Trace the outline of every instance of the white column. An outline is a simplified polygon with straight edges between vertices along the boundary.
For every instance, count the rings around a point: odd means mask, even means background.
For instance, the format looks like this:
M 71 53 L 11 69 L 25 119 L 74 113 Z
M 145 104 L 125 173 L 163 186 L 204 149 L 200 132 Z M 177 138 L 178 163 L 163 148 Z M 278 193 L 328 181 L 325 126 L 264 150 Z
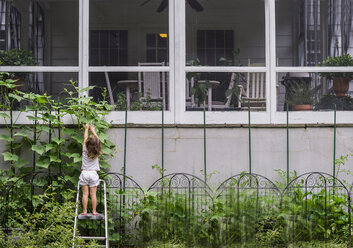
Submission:
M 167 95 L 169 96 L 169 110 L 173 113 L 174 113 L 175 109 L 175 49 L 174 51 L 175 43 L 175 9 L 174 11 L 175 4 L 175 0 L 169 0 L 169 35 L 169 69 L 170 67 L 169 74 L 169 91 Z M 173 114 L 173 119 L 172 122 L 175 123 L 175 117 Z
M 175 71 L 174 80 L 174 94 L 175 98 L 174 101 L 175 119 L 175 123 L 182 123 L 185 110 L 185 60 L 186 56 L 185 41 L 185 31 L 186 27 L 185 22 L 185 0 L 178 0 L 174 1 L 175 6 L 174 25 L 174 38 L 175 44 L 174 59 L 175 63 L 174 69 L 175 67 L 174 73 Z
M 275 19 L 276 21 L 275 6 L 275 0 L 265 0 L 265 25 L 266 35 L 266 64 L 269 69 L 267 74 L 270 74 L 266 78 L 270 84 L 267 84 L 266 90 L 267 94 L 267 99 L 266 104 L 269 115 L 270 113 L 269 119 L 270 123 L 273 123 L 277 108 L 277 91 L 276 84 L 279 82 L 276 82 L 277 78 L 276 73 L 276 30 L 276 24 Z
M 89 62 L 89 0 L 80 0 L 79 3 L 80 4 L 79 11 L 79 66 L 80 70 L 79 75 L 79 86 L 82 87 L 88 87 L 89 83 L 89 74 L 88 70 Z

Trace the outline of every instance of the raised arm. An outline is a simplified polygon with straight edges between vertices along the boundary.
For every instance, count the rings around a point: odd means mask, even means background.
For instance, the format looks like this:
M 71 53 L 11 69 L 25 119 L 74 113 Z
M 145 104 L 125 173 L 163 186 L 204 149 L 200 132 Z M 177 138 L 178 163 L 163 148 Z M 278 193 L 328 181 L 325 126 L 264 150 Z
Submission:
M 95 131 L 95 127 L 96 126 L 92 125 L 90 126 L 90 130 L 94 136 L 96 136 L 99 140 L 99 138 Z
M 85 124 L 84 127 L 85 131 L 84 129 L 84 143 L 83 141 L 84 145 L 85 145 L 88 138 L 89 125 L 87 124 Z

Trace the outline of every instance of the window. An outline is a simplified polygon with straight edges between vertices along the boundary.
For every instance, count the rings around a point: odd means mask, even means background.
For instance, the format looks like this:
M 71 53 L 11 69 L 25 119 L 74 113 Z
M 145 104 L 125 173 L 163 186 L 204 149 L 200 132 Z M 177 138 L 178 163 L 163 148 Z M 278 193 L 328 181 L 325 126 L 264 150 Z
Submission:
M 234 42 L 234 30 L 197 30 L 197 56 L 199 59 L 201 64 L 212 66 L 218 65 L 222 65 L 220 59 L 224 58 L 228 60 L 233 60 Z
M 29 5 L 29 45 L 28 43 L 29 48 L 33 53 L 35 59 L 40 65 L 44 65 L 44 60 L 45 38 L 45 17 L 44 12 L 42 8 L 38 2 L 31 1 Z M 44 83 L 44 73 L 36 72 L 38 73 L 31 73 L 28 84 L 28 90 L 32 92 L 43 93 L 45 88 Z
M 214 1 L 162 0 L 99 0 L 63 1 L 59 0 L 11 1 L 0 0 L 0 50 L 7 50 L 12 47 L 19 47 L 33 51 L 39 65 L 36 69 L 23 66 L 6 68 L 12 71 L 36 73 L 29 90 L 38 92 L 59 93 L 54 90 L 56 82 L 61 82 L 60 73 L 76 74 L 81 87 L 97 86 L 91 93 L 96 99 L 107 85 L 105 75 L 106 71 L 109 76 L 114 102 L 118 100 L 117 94 L 130 94 L 130 104 L 140 101 L 137 110 L 146 110 L 140 90 L 145 88 L 140 75 L 144 72 L 152 73 L 150 78 L 155 74 L 165 75 L 163 82 L 165 93 L 164 103 L 169 104 L 166 108 L 166 123 L 201 124 L 203 106 L 208 111 L 209 123 L 223 123 L 238 124 L 247 123 L 247 103 L 251 103 L 253 122 L 261 124 L 285 123 L 285 110 L 291 88 L 289 84 L 295 79 L 308 85 L 313 103 L 313 111 L 290 113 L 296 123 L 331 123 L 332 107 L 327 108 L 323 105 L 318 105 L 320 99 L 326 96 L 337 98 L 332 80 L 323 76 L 325 72 L 353 72 L 353 67 L 319 66 L 325 58 L 353 52 L 353 5 L 351 0 L 264 0 L 220 0 Z M 160 114 L 155 111 L 136 111 L 129 116 L 131 123 L 160 123 Z M 353 122 L 353 116 L 342 110 L 340 122 Z M 111 114 L 118 124 L 123 118 L 123 113 L 117 111 Z M 348 100 L 353 91 L 352 81 L 346 94 Z M 243 88 L 240 102 L 235 91 Z M 250 102 L 251 95 L 257 96 L 254 102 Z M 257 79 L 254 84 L 247 82 L 252 78 Z
M 90 39 L 91 43 L 90 52 L 90 65 L 99 66 L 123 66 L 128 64 L 128 30 L 90 30 Z M 90 93 L 97 99 L 101 98 L 102 93 L 102 88 L 106 86 L 106 81 L 104 73 L 95 73 L 90 75 L 90 80 L 91 84 L 94 84 L 97 88 Z M 110 82 L 116 82 L 124 79 L 127 77 L 127 73 L 110 73 L 109 78 Z M 118 92 L 113 87 L 114 96 Z
M 146 36 L 146 61 L 149 62 L 164 62 L 169 61 L 168 56 L 168 35 L 165 33 L 148 33 Z
M 128 57 L 128 30 L 117 30 L 113 31 L 109 30 L 91 30 L 90 41 L 91 39 L 90 65 L 99 66 L 108 66 L 127 65 Z

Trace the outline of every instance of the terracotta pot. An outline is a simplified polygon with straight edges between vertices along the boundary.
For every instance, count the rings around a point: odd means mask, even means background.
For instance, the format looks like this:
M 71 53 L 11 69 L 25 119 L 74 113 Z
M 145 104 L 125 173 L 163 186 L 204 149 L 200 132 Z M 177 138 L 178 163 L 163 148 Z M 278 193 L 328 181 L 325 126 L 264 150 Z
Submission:
M 333 78 L 333 89 L 337 97 L 338 96 L 346 96 L 349 88 L 349 81 L 352 79 L 345 77 L 337 77 Z
M 293 111 L 312 111 L 313 109 L 313 105 L 293 105 L 292 108 Z

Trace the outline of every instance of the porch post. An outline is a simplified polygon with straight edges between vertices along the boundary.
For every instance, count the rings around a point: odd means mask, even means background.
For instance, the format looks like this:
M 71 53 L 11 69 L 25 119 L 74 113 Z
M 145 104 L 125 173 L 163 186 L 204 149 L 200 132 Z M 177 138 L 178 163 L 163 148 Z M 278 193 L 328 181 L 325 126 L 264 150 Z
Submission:
M 276 86 L 278 82 L 276 82 L 276 68 L 275 70 L 276 64 L 276 25 L 275 0 L 265 0 L 265 31 L 266 53 L 266 67 L 270 69 L 268 69 L 266 75 L 266 82 L 270 82 L 266 84 L 266 109 L 270 114 L 270 123 L 274 123 L 277 101 L 277 90 Z
M 185 90 L 186 86 L 185 67 L 186 54 L 185 43 L 185 0 L 176 0 L 178 1 L 173 1 L 175 5 L 175 20 L 177 20 L 174 26 L 175 38 L 175 64 L 174 62 L 175 67 L 174 88 L 175 89 L 174 93 L 175 99 L 174 98 L 175 116 L 175 123 L 182 123 L 183 117 L 185 110 Z
M 89 74 L 88 70 L 89 62 L 89 0 L 79 0 L 79 86 L 84 88 L 89 86 Z

